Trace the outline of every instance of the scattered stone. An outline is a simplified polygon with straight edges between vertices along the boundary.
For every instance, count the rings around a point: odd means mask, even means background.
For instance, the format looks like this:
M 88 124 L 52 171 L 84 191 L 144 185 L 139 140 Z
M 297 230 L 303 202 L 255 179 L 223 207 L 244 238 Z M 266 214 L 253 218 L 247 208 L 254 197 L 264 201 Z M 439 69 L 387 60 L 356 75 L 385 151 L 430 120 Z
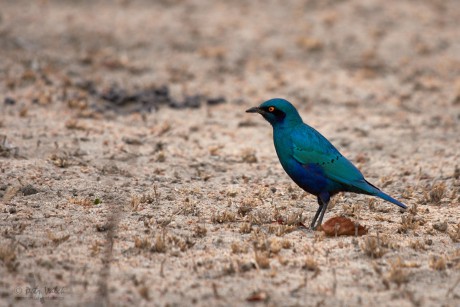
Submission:
M 221 97 L 209 98 L 207 100 L 207 105 L 213 106 L 216 105 L 222 104 L 226 102 L 226 101 L 225 97 L 219 96 Z
M 16 100 L 10 97 L 6 97 L 4 100 L 4 104 L 7 105 L 14 105 L 16 104 Z
M 24 196 L 32 195 L 37 193 L 39 192 L 35 187 L 30 184 L 27 185 L 20 188 L 20 191 L 23 195 Z
M 246 262 L 241 264 L 240 264 L 239 268 L 241 272 L 246 272 L 251 270 L 256 269 L 256 266 L 254 262 Z
M 133 137 L 122 137 L 122 141 L 129 145 L 134 145 L 138 146 L 143 144 L 145 142 L 137 138 Z
M 441 232 L 445 232 L 447 231 L 448 225 L 446 221 L 442 222 L 438 222 L 433 224 L 433 228 Z

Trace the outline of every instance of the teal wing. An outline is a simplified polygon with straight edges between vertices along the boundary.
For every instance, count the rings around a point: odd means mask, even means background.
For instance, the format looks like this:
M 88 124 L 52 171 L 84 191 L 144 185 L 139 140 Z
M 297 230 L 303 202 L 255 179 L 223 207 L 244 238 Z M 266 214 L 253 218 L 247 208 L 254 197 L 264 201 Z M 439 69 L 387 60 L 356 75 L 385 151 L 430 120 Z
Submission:
M 375 187 L 369 184 L 364 178 L 360 171 L 337 150 L 327 139 L 314 129 L 306 125 L 301 126 L 292 133 L 293 153 L 293 158 L 303 165 L 314 164 L 320 167 L 324 171 L 324 176 L 331 180 L 348 187 L 350 191 L 354 191 L 369 194 L 376 194 L 379 190 Z

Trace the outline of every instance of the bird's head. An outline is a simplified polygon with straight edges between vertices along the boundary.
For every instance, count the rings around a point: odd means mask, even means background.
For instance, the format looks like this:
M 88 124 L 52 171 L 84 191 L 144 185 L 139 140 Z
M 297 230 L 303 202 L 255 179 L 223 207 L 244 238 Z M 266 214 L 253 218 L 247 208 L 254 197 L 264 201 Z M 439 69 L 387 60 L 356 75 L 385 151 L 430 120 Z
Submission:
M 275 98 L 264 102 L 260 106 L 251 108 L 245 111 L 248 113 L 258 113 L 262 115 L 273 127 L 280 125 L 287 124 L 295 124 L 302 123 L 302 120 L 297 110 L 291 103 L 284 99 L 279 98 Z

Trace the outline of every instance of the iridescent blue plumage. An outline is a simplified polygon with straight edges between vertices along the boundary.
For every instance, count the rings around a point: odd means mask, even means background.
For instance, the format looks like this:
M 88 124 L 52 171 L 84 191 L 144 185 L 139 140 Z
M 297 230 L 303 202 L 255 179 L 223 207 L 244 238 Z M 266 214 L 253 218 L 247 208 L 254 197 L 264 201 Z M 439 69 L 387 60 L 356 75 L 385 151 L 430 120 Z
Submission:
M 317 196 L 319 207 L 310 227 L 315 228 L 321 225 L 330 197 L 342 191 L 346 191 L 376 196 L 386 200 L 406 209 L 405 205 L 386 194 L 373 185 L 366 181 L 360 171 L 335 148 L 328 140 L 317 131 L 303 122 L 299 114 L 293 105 L 284 99 L 277 98 L 266 101 L 258 107 L 251 108 L 246 112 L 253 113 L 260 113 L 273 127 L 273 135 L 275 148 L 281 164 L 286 172 L 296 184 L 306 191 Z M 315 224 L 319 216 L 319 222 Z

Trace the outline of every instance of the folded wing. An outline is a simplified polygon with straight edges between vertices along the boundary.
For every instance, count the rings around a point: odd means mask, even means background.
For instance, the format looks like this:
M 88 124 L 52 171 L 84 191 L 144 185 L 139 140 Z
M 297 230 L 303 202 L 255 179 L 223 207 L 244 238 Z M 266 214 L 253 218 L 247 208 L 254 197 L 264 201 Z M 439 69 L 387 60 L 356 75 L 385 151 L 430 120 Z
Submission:
M 314 129 L 306 125 L 298 127 L 292 134 L 293 152 L 293 158 L 303 165 L 316 164 L 322 168 L 326 177 L 346 187 L 351 191 L 356 192 L 374 195 L 378 193 L 379 189 L 369 184 L 364 178 L 360 171 L 337 150 L 327 139 Z

